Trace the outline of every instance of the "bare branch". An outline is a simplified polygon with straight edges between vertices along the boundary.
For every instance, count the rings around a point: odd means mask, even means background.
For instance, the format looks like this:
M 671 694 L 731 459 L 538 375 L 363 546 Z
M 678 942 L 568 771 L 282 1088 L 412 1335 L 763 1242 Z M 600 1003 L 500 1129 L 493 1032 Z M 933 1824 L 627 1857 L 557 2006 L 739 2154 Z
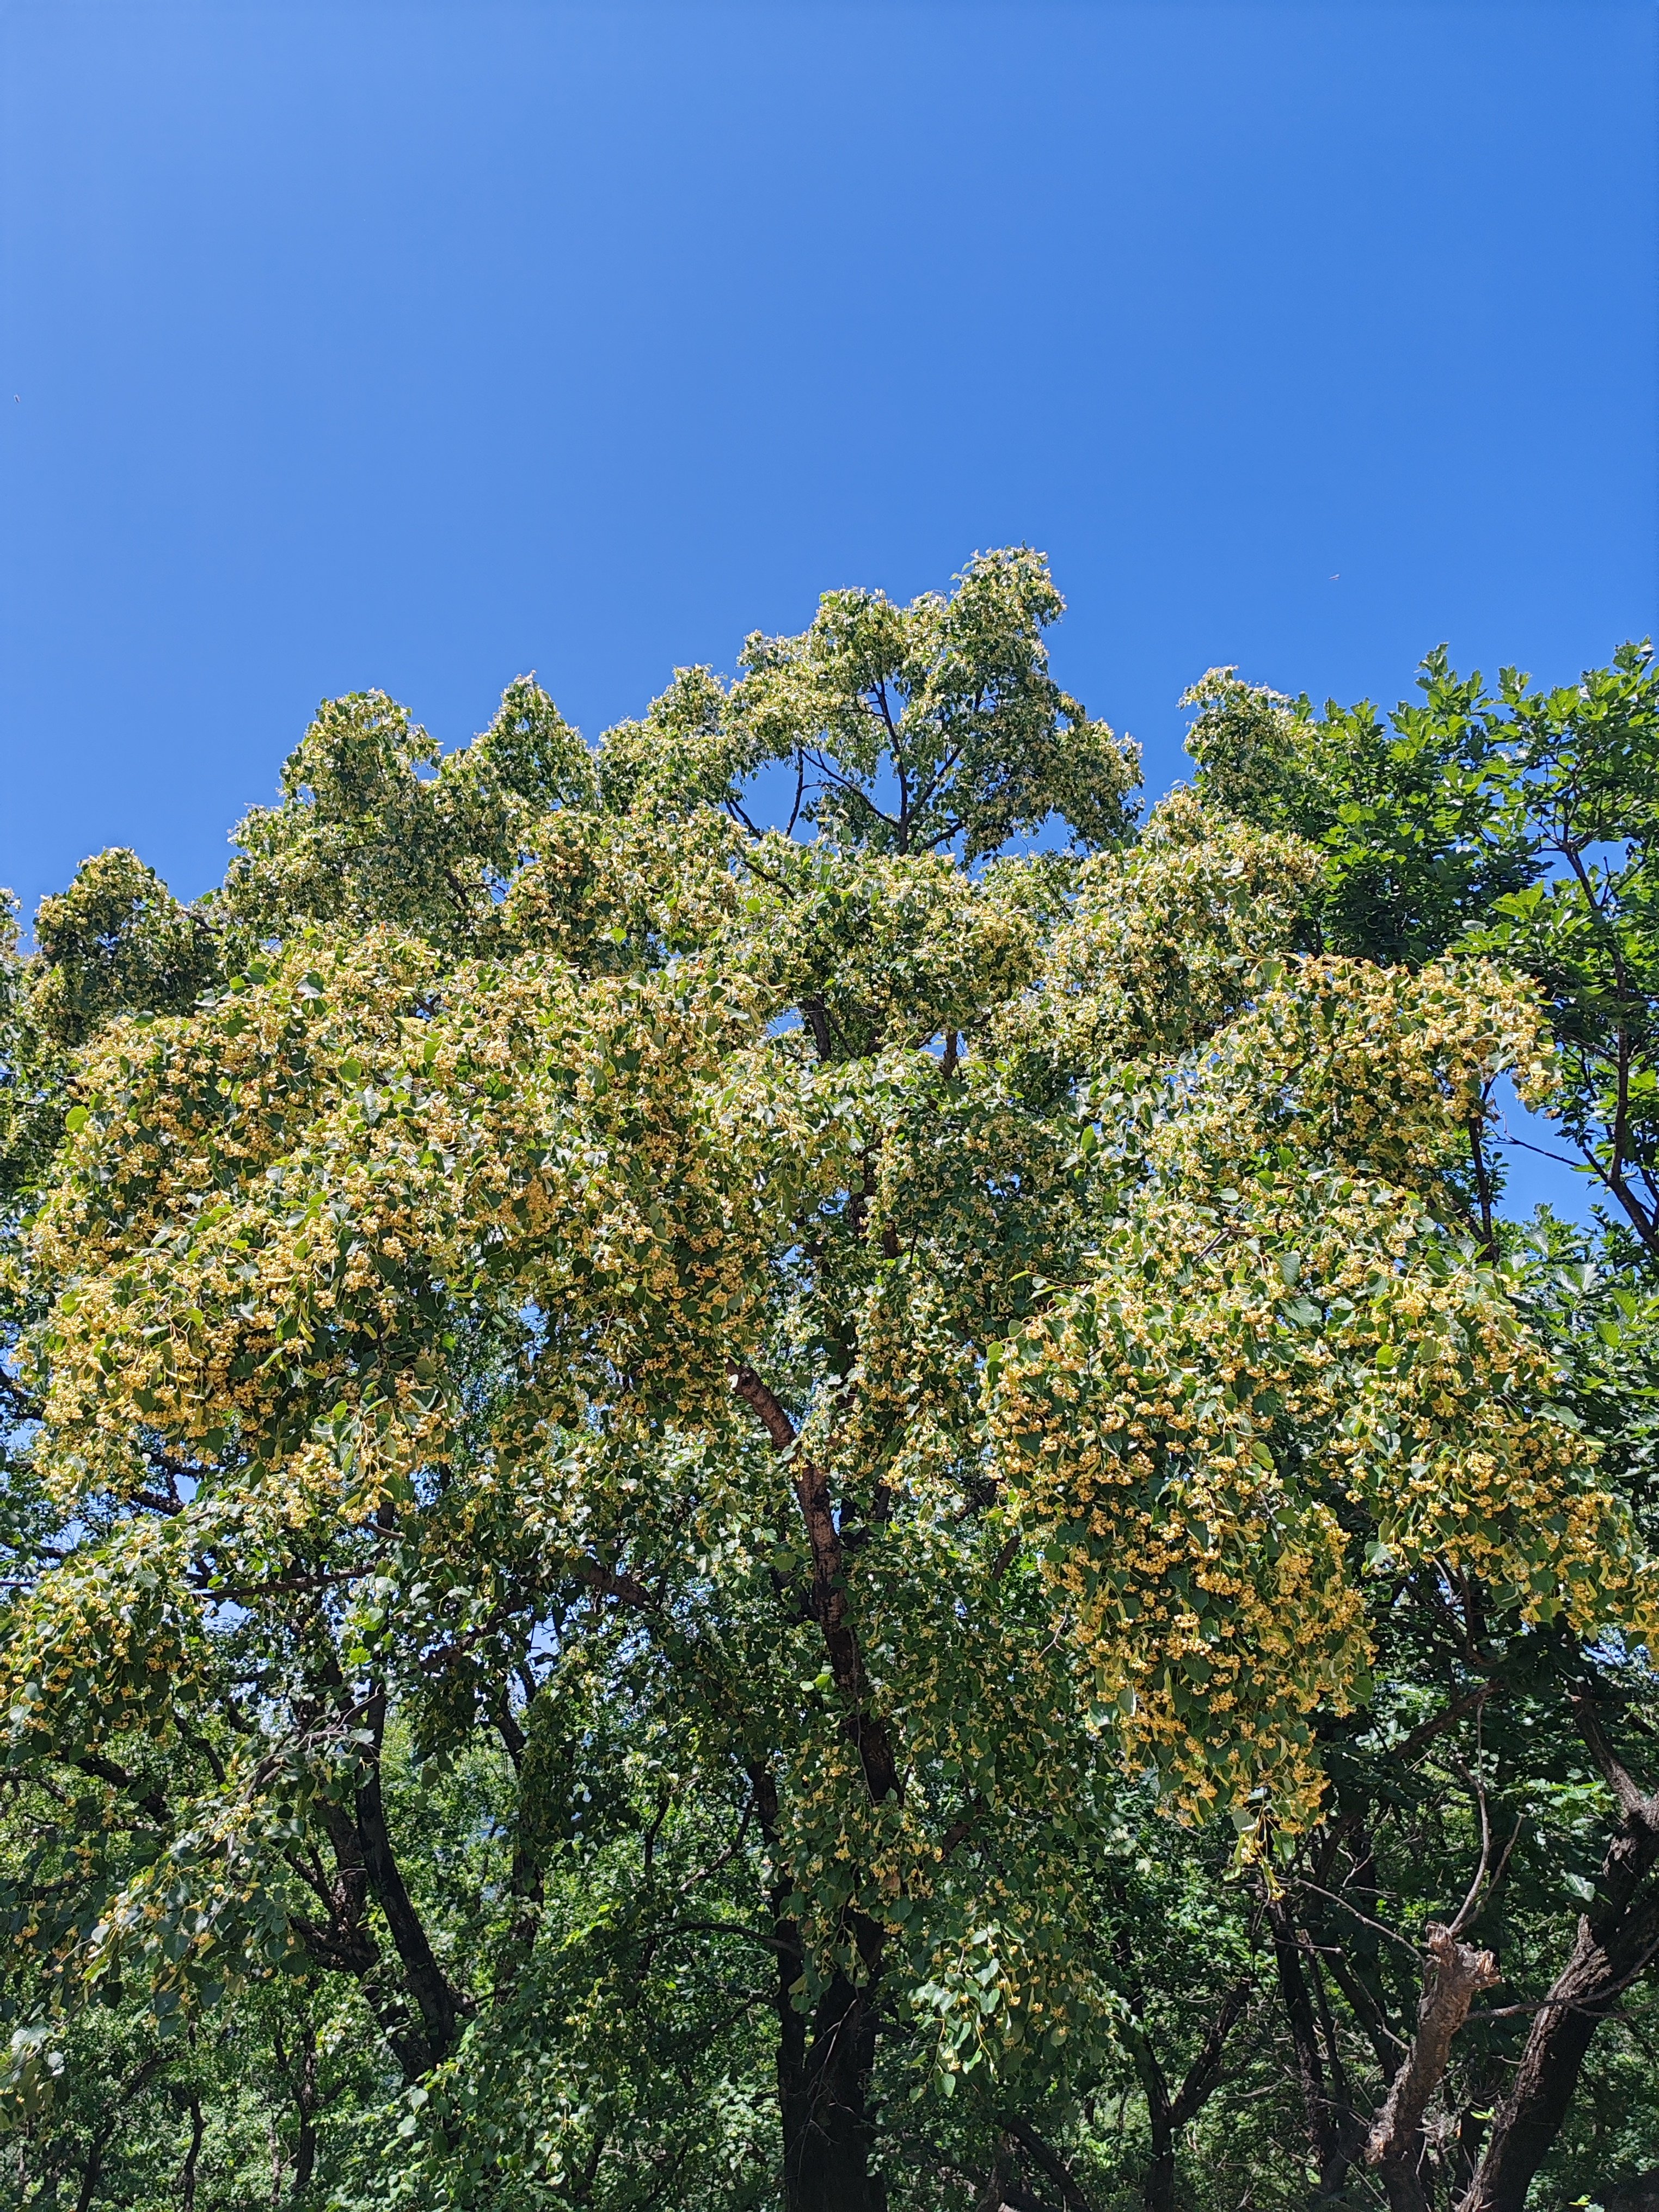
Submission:
M 1364 2154 L 1366 2165 L 1382 2167 L 1414 2157 L 1419 2131 L 1429 2101 L 1444 2075 L 1453 2039 L 1466 2020 L 1474 1996 L 1501 1979 L 1493 1954 L 1463 1944 L 1450 1929 L 1432 1925 L 1427 1932 L 1430 1958 L 1419 2006 L 1418 2027 L 1406 2059 L 1395 2077 L 1383 2106 L 1372 2125 Z

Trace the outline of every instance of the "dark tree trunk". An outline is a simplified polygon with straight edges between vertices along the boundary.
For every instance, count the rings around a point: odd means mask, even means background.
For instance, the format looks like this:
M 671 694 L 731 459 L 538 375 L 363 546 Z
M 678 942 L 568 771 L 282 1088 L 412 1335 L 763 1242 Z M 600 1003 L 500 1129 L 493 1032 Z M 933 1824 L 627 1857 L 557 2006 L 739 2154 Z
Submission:
M 1016 2118 L 1009 2123 L 1006 2139 L 1016 2144 L 1057 2194 L 1066 2212 L 1091 2212 L 1087 2202 L 1054 2149 L 1028 2123 Z M 1027 2204 L 1040 2204 L 1040 2201 L 1027 2196 Z
M 519 1782 L 519 1806 L 514 1825 L 509 1893 L 514 1901 L 513 1915 L 495 1960 L 492 1997 L 497 2007 L 510 2002 L 532 1954 L 544 1897 L 542 1852 L 532 1842 L 524 1798 L 524 1766 L 528 1739 L 503 1698 L 494 1717 Z M 526 1722 L 531 1717 L 531 1703 L 524 1709 Z
M 1460 2212 L 1522 2212 L 1530 2183 L 1553 2147 L 1571 2106 L 1586 2053 L 1597 2027 L 1615 2010 L 1627 1986 L 1659 1950 L 1659 1894 L 1649 1891 L 1615 1915 L 1586 1916 L 1580 1921 L 1573 1953 L 1535 2019 L 1510 2089 L 1496 2117 L 1486 2153 Z
M 103 2135 L 95 2138 L 89 2148 L 87 2160 L 82 2171 L 82 2182 L 76 2200 L 76 2212 L 90 2212 L 96 2197 L 101 2179 L 105 2152 L 109 2136 Z
M 1155 2125 L 1152 2133 L 1152 2155 L 1143 2178 L 1142 2201 L 1146 2212 L 1176 2212 L 1176 2162 L 1173 2134 L 1166 2126 L 1161 2130 Z
M 805 1967 L 799 1926 L 782 1911 L 789 1885 L 780 1880 L 771 1894 L 778 2033 L 777 2079 L 783 2141 L 786 2203 L 789 2212 L 885 2212 L 885 2190 L 869 2167 L 873 2131 L 869 2113 L 869 2087 L 877 2038 L 877 1989 L 881 1960 L 881 1931 L 868 1921 L 854 1923 L 866 1978 L 860 1987 L 839 1972 L 822 1996 L 810 2023 L 792 1995 Z M 776 1844 L 778 1808 L 775 1782 L 765 1766 L 750 1768 L 758 1823 L 769 1847 Z
M 1142 2027 L 1133 2033 L 1132 2051 L 1146 2105 L 1152 2154 L 1142 2180 L 1143 2212 L 1175 2212 L 1176 2156 L 1175 2152 L 1176 2132 L 1167 2080 Z
M 827 1477 L 814 1463 L 795 1457 L 791 1463 L 791 1476 L 810 1544 L 812 1565 L 810 1607 L 821 1631 L 832 1677 L 845 1705 L 843 1727 L 858 1750 L 868 1793 L 873 1804 L 902 1801 L 903 1787 L 897 1753 L 885 1722 L 872 1708 L 856 1636 L 850 1619 L 845 1583 L 843 1551 Z M 792 1455 L 797 1439 L 793 1424 L 779 1401 L 752 1369 L 745 1365 L 732 1369 L 732 1388 L 757 1414 L 780 1454 Z
M 377 1761 L 356 1792 L 356 1824 L 368 1881 L 384 1917 L 410 1990 L 419 2009 L 426 2042 L 434 2062 L 447 2055 L 459 2038 L 463 2023 L 463 2005 L 438 1963 L 397 1864 L 386 1821 Z
M 386 1972 L 380 1948 L 366 1919 L 369 1886 L 358 1826 L 340 1805 L 320 1800 L 318 1814 L 332 1846 L 336 1864 L 326 1926 L 318 1927 L 297 1914 L 293 1923 L 315 1963 L 327 1970 L 349 1973 L 356 1982 L 408 2084 L 413 2084 L 430 2070 L 438 2059 L 412 2010 L 407 1989 Z
M 106 2152 L 120 2124 L 124 2109 L 155 2076 L 172 2063 L 172 2055 L 156 2055 L 143 2063 L 117 2096 L 114 2103 L 89 2145 L 76 2202 L 76 2212 L 89 2212 L 100 2188 Z
M 1143 2024 L 1136 2026 L 1131 2049 L 1146 2101 L 1152 2155 L 1142 2178 L 1143 2212 L 1176 2212 L 1176 2143 L 1182 2130 L 1196 2117 L 1219 2083 L 1225 2042 L 1248 2001 L 1252 1984 L 1246 1978 L 1231 1990 L 1207 2031 L 1202 2046 L 1174 2095 Z M 1139 2020 L 1143 2009 L 1138 1990 L 1131 1992 Z
M 847 1923 L 860 1956 L 859 1981 L 838 1971 L 818 2002 L 804 2051 L 787 1989 L 781 1999 L 780 2081 L 787 2212 L 885 2212 L 887 2192 L 870 2161 L 873 2136 L 869 2091 L 877 2043 L 882 1932 L 877 1925 L 854 1912 Z M 820 1630 L 834 1683 L 842 1704 L 842 1726 L 857 1750 L 871 1803 L 903 1802 L 903 1780 L 896 1745 L 872 1697 L 848 1606 L 842 1544 L 828 1480 L 823 1470 L 796 1454 L 797 1431 L 787 1413 L 751 1367 L 734 1364 L 729 1379 L 786 1461 L 807 1535 L 813 1565 L 808 1607 Z M 775 1785 L 763 1770 L 754 1774 L 758 1815 L 769 1844 L 777 1837 Z M 781 1972 L 787 1957 L 801 1958 L 799 1930 L 777 1921 L 775 1896 L 775 1936 Z
M 1577 1724 L 1624 1816 L 1607 1853 L 1596 1899 L 1579 1922 L 1573 1952 L 1534 2018 L 1516 2074 L 1494 2121 L 1484 2156 L 1459 2212 L 1522 2212 L 1531 2182 L 1553 2146 L 1571 2105 L 1588 2048 L 1597 2027 L 1615 2010 L 1627 1988 L 1659 1954 L 1659 1894 L 1649 1878 L 1659 1860 L 1659 1794 L 1643 1791 L 1614 1754 L 1588 1694 L 1573 1698 Z
M 781 2058 L 787 2203 L 790 2212 L 886 2212 L 885 2186 L 870 2167 L 872 2134 L 868 2097 L 877 2041 L 877 2008 L 873 1987 L 857 1987 L 839 1972 L 826 1990 L 812 2017 L 811 2039 L 786 2081 Z
M 199 2099 L 192 2093 L 187 2108 L 191 2122 L 191 2138 L 180 2174 L 179 2191 L 180 2212 L 194 2212 L 198 2163 L 204 2132 L 204 2119 Z
M 793 1989 L 804 1971 L 804 1953 L 798 1923 L 778 1914 L 779 1892 L 774 1895 L 774 1929 L 779 2039 L 776 2071 L 786 2173 L 793 2174 L 798 2160 L 797 2144 L 807 2104 L 807 2022 L 805 2014 L 793 2003 Z
M 308 2191 L 314 2173 L 317 2148 L 318 2070 L 315 2031 L 307 2024 L 302 2039 L 300 2079 L 294 2090 L 299 2124 L 296 2136 L 295 2172 L 290 2192 L 294 2202 L 299 2202 Z
M 324 1885 L 301 1859 L 291 1855 L 289 1863 L 327 1905 L 328 1925 L 319 1928 L 296 1915 L 294 1925 L 319 1965 L 354 1975 L 408 2082 L 417 2081 L 454 2048 L 474 2002 L 454 1990 L 439 1964 L 398 1865 L 386 1816 L 381 1787 L 379 1747 L 387 1704 L 383 1688 L 367 1699 L 364 1708 L 374 1747 L 364 1764 L 351 1813 L 326 1796 L 317 1800 L 316 1814 L 334 1852 L 335 1876 L 331 1885 Z M 393 1985 L 365 1915 L 370 1895 L 380 1907 L 402 1970 L 402 1988 Z M 345 1694 L 336 1668 L 326 1686 L 336 1698 Z
M 1332 2197 L 1340 2189 L 1352 2160 L 1345 2141 L 1344 2118 L 1327 2088 L 1314 2008 L 1303 1966 L 1296 1924 L 1288 1907 L 1281 1899 L 1269 1901 L 1268 1911 L 1277 1976 L 1289 2026 L 1298 2081 L 1306 2112 L 1310 2147 L 1318 2174 L 1317 2195 Z

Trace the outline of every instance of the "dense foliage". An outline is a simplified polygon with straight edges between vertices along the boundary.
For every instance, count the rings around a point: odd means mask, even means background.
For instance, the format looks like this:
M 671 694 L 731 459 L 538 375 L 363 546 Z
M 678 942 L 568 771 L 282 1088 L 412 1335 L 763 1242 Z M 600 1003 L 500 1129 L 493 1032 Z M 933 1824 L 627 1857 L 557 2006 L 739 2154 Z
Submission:
M 1038 556 L 977 557 L 947 598 L 835 592 L 800 637 L 749 640 L 734 683 L 697 668 L 590 749 L 528 678 L 473 744 L 446 757 L 384 696 L 325 703 L 215 892 L 186 908 L 131 853 L 91 860 L 3 960 L 4 1638 L 5 2202 L 20 2207 L 749 2209 L 1503 2207 L 1613 2201 L 1659 2158 L 1651 1964 L 1659 1954 L 1655 1350 L 1659 1310 L 1659 684 L 1644 647 L 1552 692 L 1425 664 L 1415 706 L 1315 710 L 1216 670 L 1189 694 L 1194 778 L 1139 818 L 1136 754 L 1052 683 L 1042 640 L 1061 603 Z M 1583 1169 L 1593 1225 L 1505 1208 L 1504 1115 Z

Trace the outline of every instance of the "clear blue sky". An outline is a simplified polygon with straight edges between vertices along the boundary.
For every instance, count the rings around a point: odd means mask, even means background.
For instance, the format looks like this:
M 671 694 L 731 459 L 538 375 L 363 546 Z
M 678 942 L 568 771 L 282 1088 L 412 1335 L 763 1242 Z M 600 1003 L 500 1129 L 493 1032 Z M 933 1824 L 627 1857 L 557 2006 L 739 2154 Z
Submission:
M 227 828 L 274 780 L 320 695 L 372 685 L 396 693 L 448 744 L 483 726 L 504 682 L 532 665 L 589 734 L 641 706 L 680 662 L 730 666 L 747 630 L 799 628 L 827 586 L 941 586 L 975 548 L 1023 539 L 1047 549 L 1072 608 L 1054 648 L 1061 680 L 1146 747 L 1154 789 L 1180 773 L 1178 692 L 1217 661 L 1290 689 L 1395 699 L 1428 646 L 1559 678 L 1655 626 L 1659 583 L 1659 177 L 1655 128 L 1659 17 L 1649 4 L 1065 0 L 536 4 L 0 0 L 0 877 L 32 904 L 102 845 L 131 843 L 188 896 L 222 872 Z

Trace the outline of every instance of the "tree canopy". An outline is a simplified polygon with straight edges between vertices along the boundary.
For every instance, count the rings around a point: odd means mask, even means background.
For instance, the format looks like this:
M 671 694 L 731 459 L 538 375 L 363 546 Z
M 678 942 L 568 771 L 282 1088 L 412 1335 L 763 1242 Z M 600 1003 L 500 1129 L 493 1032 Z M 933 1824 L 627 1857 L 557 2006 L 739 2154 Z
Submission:
M 1416 705 L 1315 708 L 1213 670 L 1190 692 L 1192 778 L 1141 815 L 1137 751 L 1054 684 L 1043 639 L 1062 602 L 1039 555 L 976 556 L 947 595 L 833 592 L 799 637 L 749 639 L 730 683 L 700 667 L 590 748 L 528 677 L 473 744 L 447 755 L 382 694 L 325 702 L 212 893 L 185 906 L 131 852 L 100 854 L 3 949 L 3 1500 L 9 2200 L 18 2204 L 775 2208 L 788 2212 L 1376 2203 L 1488 2212 L 1602 2197 L 1659 2160 L 1659 2101 L 1646 2056 L 1659 1936 L 1653 1349 L 1659 1317 L 1659 957 L 1652 943 L 1659 682 L 1644 646 L 1553 691 L 1425 663 Z M 1530 1107 L 1594 1195 L 1588 1224 L 1504 1206 L 1503 1118 Z

